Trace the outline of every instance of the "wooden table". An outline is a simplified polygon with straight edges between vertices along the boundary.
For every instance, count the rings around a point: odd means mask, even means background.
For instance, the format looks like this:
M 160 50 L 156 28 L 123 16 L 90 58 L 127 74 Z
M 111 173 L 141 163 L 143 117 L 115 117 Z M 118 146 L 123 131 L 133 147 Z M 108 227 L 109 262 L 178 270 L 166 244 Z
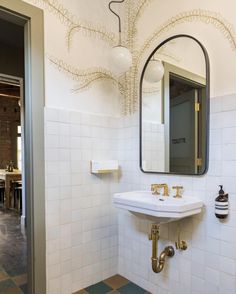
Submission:
M 18 181 L 22 179 L 21 171 L 17 170 L 15 170 L 12 172 L 8 172 L 3 169 L 0 169 L 0 179 L 4 180 L 5 182 L 5 208 L 9 209 L 10 208 L 11 196 L 11 190 L 10 192 L 11 185 L 11 181 Z

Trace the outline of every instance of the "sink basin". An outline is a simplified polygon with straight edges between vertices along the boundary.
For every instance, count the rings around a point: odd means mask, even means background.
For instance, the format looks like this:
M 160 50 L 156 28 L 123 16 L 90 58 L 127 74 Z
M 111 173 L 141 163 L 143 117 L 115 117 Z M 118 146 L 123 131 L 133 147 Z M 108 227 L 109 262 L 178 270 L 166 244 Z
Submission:
M 192 215 L 200 213 L 203 206 L 203 202 L 195 197 L 190 197 L 184 196 L 181 198 L 166 197 L 155 195 L 148 191 L 131 191 L 133 192 L 117 193 L 113 195 L 113 200 L 115 207 L 127 210 L 138 217 L 145 219 L 150 220 L 158 224 L 165 223 L 178 220 Z

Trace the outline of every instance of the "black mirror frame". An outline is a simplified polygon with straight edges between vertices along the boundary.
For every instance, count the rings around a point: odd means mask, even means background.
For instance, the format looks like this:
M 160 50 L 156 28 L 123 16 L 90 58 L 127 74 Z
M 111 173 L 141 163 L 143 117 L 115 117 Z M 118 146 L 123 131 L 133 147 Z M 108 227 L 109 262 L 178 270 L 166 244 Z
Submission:
M 209 143 L 210 115 L 210 66 L 209 57 L 206 49 L 199 40 L 198 40 L 194 37 L 190 35 L 184 34 L 179 34 L 170 37 L 159 44 L 152 52 L 149 56 L 143 68 L 140 80 L 139 95 L 140 96 L 139 103 L 139 130 L 140 134 L 139 139 L 139 166 L 141 170 L 143 173 L 160 174 L 184 175 L 189 176 L 201 176 L 207 173 L 209 166 Z M 206 144 L 205 150 L 206 158 L 206 163 L 204 171 L 200 174 L 189 174 L 169 172 L 163 172 L 147 171 L 143 170 L 142 163 L 142 84 L 146 68 L 151 58 L 155 52 L 165 44 L 170 41 L 177 38 L 181 38 L 179 37 L 186 37 L 191 39 L 198 43 L 202 50 L 205 58 L 206 66 L 206 136 L 205 140 Z

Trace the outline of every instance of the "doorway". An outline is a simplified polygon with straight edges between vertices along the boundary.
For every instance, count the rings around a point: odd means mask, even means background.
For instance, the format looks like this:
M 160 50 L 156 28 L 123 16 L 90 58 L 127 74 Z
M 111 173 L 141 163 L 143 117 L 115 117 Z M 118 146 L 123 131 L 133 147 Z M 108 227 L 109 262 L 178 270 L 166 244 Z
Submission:
M 11 39 L 11 42 L 17 42 L 20 33 L 16 33 L 14 37 L 9 38 L 12 27 L 16 27 L 23 33 L 23 73 L 21 76 L 13 71 L 19 71 L 19 56 L 15 57 L 15 62 L 7 62 L 1 47 L 0 52 L 0 71 L 2 79 L 8 83 L 9 88 L 20 89 L 20 96 L 24 99 L 18 99 L 17 103 L 14 107 L 14 112 L 20 110 L 20 125 L 18 117 L 11 128 L 14 131 L 10 141 L 12 146 L 11 159 L 3 164 L 3 170 L 8 169 L 7 171 L 12 177 L 15 170 L 22 174 L 21 178 L 18 181 L 3 179 L 5 182 L 3 195 L 3 208 L 6 215 L 15 220 L 7 229 L 9 238 L 5 240 L 5 250 L 9 250 L 13 257 L 17 252 L 16 247 L 20 247 L 21 257 L 13 258 L 11 265 L 15 264 L 17 259 L 21 259 L 21 270 L 25 272 L 23 277 L 27 277 L 27 285 L 18 281 L 9 275 L 7 260 L 0 261 L 3 271 L 8 275 L 1 289 L 1 280 L 0 283 L 0 293 L 19 293 L 42 294 L 46 293 L 46 262 L 45 213 L 44 138 L 44 58 L 43 35 L 43 11 L 22 1 L 16 1 L 0 0 L 0 23 L 4 23 L 0 28 L 0 42 L 6 42 L 6 51 L 11 52 L 11 47 L 16 44 L 7 43 L 7 39 Z M 11 93 L 12 104 L 17 96 Z M 15 239 L 15 249 L 12 243 L 12 238 L 19 237 Z M 19 48 L 15 54 L 19 54 L 21 50 Z M 10 183 L 7 188 L 6 182 Z M 14 284 L 18 287 L 13 289 Z M 13 216 L 15 212 L 17 217 Z
M 170 73 L 170 140 L 169 144 L 170 148 L 170 172 L 176 172 L 186 174 L 195 174 L 201 172 L 202 163 L 198 162 L 198 158 L 202 158 L 202 138 L 199 132 L 201 120 L 200 118 L 201 112 L 200 105 L 202 105 L 202 97 L 204 96 L 205 86 L 187 78 Z
M 23 139 L 24 132 L 22 122 L 23 106 L 23 78 L 19 78 L 0 73 L 0 268 L 1 272 L 0 289 L 0 293 L 5 291 L 9 288 L 16 293 L 27 293 L 27 235 L 25 219 L 25 190 L 23 178 L 24 168 L 22 167 L 24 150 Z M 5 38 L 0 38 L 2 50 L 1 54 L 10 58 L 15 55 L 9 50 L 4 51 L 4 44 L 7 50 L 7 44 L 2 41 Z M 15 67 L 8 66 L 4 68 L 3 63 L 0 63 L 2 70 L 10 71 Z M 8 23 L 0 21 L 3 26 Z M 8 32 L 10 37 L 11 28 Z

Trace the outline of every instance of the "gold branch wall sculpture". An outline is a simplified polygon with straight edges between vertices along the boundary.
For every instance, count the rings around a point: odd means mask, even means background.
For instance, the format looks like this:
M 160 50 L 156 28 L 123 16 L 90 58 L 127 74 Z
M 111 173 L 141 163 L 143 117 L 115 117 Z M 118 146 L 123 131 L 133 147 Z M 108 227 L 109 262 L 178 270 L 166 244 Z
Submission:
M 110 80 L 114 85 L 118 87 L 121 93 L 124 94 L 124 90 L 123 86 L 112 73 L 112 72 L 105 70 L 102 68 L 95 68 L 87 70 L 78 70 L 78 69 L 74 67 L 69 65 L 62 60 L 56 58 L 52 56 L 47 56 L 50 61 L 58 70 L 63 72 L 70 76 L 72 79 L 78 81 L 79 85 L 77 89 L 73 90 L 76 92 L 82 90 L 87 90 L 93 82 L 98 81 L 106 80 Z
M 92 86 L 95 82 L 102 81 L 108 81 L 117 86 L 123 98 L 122 102 L 123 114 L 128 115 L 133 113 L 138 109 L 139 91 L 139 82 L 142 62 L 146 60 L 151 51 L 155 48 L 158 41 L 163 34 L 169 31 L 178 25 L 190 22 L 200 22 L 213 26 L 222 33 L 226 40 L 230 43 L 232 50 L 236 50 L 236 36 L 232 25 L 218 13 L 200 9 L 183 12 L 172 17 L 155 30 L 140 46 L 137 41 L 138 27 L 138 23 L 144 12 L 146 7 L 151 4 L 153 0 L 125 0 L 124 28 L 122 35 L 123 44 L 130 49 L 133 56 L 133 64 L 129 71 L 121 77 L 117 77 L 108 70 L 101 67 L 97 68 L 91 68 L 84 70 L 80 70 L 67 64 L 62 60 L 50 56 L 49 59 L 54 66 L 59 70 L 64 72 L 79 83 L 78 87 L 75 91 L 85 90 Z M 67 27 L 67 32 L 65 37 L 66 41 L 66 45 L 69 52 L 76 33 L 82 33 L 89 37 L 96 37 L 107 43 L 111 47 L 117 44 L 118 38 L 111 32 L 107 31 L 105 27 L 100 25 L 95 25 L 89 22 L 81 20 L 70 12 L 56 0 L 34 0 L 42 5 L 52 13 L 58 17 L 62 24 Z M 168 55 L 171 59 L 176 57 L 169 52 L 162 51 L 162 55 Z
M 204 10 L 199 9 L 195 10 L 184 12 L 173 17 L 168 20 L 162 25 L 147 39 L 139 50 L 135 55 L 135 61 L 134 68 L 132 74 L 130 78 L 132 80 L 131 84 L 133 85 L 133 101 L 134 111 L 136 111 L 138 103 L 137 102 L 139 95 L 139 89 L 140 67 L 141 63 L 149 54 L 150 48 L 154 49 L 156 47 L 156 43 L 162 34 L 175 27 L 175 26 L 185 22 L 191 22 L 196 21 L 206 23 L 206 24 L 215 26 L 216 30 L 217 28 L 229 42 L 231 46 L 232 50 L 236 51 L 236 37 L 235 33 L 231 24 L 230 24 L 217 13 L 212 12 Z
M 34 2 L 40 4 L 49 11 L 58 17 L 62 24 L 66 25 L 67 27 L 66 42 L 68 50 L 70 49 L 72 42 L 74 34 L 81 32 L 86 36 L 99 38 L 106 42 L 112 46 L 116 44 L 118 40 L 114 33 L 107 31 L 105 27 L 101 25 L 96 25 L 96 26 L 88 21 L 84 20 L 80 20 L 77 16 L 73 14 L 61 4 L 56 0 L 34 0 Z
M 214 25 L 217 29 L 221 31 L 224 36 L 229 42 L 233 50 L 236 50 L 236 36 L 234 31 L 232 25 L 227 22 L 224 18 L 222 18 L 220 14 L 213 12 L 199 9 L 197 10 L 187 11 L 179 14 L 175 16 L 168 20 L 149 37 L 143 45 L 140 51 L 141 55 L 144 55 L 145 53 L 156 40 L 160 35 L 178 25 L 182 23 L 187 22 L 199 21 L 208 24 Z

